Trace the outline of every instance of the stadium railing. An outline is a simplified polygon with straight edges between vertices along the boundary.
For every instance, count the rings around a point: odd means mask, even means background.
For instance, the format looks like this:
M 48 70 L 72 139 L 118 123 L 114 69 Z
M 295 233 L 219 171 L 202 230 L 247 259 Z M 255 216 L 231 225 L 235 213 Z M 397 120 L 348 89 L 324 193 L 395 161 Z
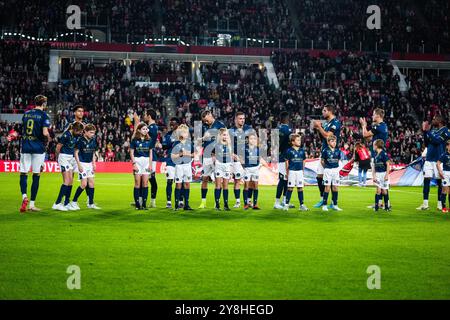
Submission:
M 24 33 L 9 29 L 2 29 L 0 38 L 8 40 L 25 40 L 49 42 L 99 42 L 131 44 L 135 45 L 142 44 L 167 45 L 200 46 L 249 48 L 292 49 L 342 50 L 357 51 L 420 53 L 431 53 L 440 54 L 445 52 L 445 48 L 441 44 L 397 42 L 355 41 L 351 42 L 347 41 L 329 41 L 307 40 L 264 38 L 257 38 L 228 34 L 224 34 L 219 37 L 193 37 L 161 35 L 144 35 L 128 34 L 124 37 L 120 36 L 115 38 L 108 36 L 102 38 L 91 33 L 87 33 L 83 30 L 77 31 L 64 30 L 60 32 L 56 32 L 51 36 L 42 36 L 37 33 Z

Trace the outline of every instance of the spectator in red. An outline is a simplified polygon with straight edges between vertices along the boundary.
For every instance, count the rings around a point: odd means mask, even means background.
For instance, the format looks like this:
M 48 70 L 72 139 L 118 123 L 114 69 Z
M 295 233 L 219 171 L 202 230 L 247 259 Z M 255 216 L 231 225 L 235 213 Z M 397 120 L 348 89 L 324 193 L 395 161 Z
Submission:
M 346 142 L 343 147 L 341 149 L 342 152 L 346 157 L 348 160 L 348 156 L 350 153 L 350 149 L 348 144 Z
M 365 187 L 366 185 L 367 176 L 367 172 L 370 167 L 371 161 L 371 159 L 369 151 L 366 147 L 365 145 L 360 142 L 355 143 L 355 148 L 353 156 L 353 160 L 358 163 L 358 181 L 359 181 L 358 185 L 361 187 Z
M 105 161 L 108 162 L 113 162 L 115 158 L 115 154 L 113 150 L 109 147 L 108 148 L 105 154 Z

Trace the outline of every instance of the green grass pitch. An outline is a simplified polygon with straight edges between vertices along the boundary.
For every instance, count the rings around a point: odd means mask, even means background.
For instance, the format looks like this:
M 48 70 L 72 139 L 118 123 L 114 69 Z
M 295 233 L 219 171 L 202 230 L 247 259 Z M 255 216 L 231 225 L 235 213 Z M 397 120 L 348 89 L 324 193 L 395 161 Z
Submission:
M 392 213 L 375 213 L 365 207 L 373 201 L 374 189 L 342 188 L 340 194 L 340 205 L 345 211 L 323 213 L 315 208 L 306 214 L 295 209 L 286 212 L 272 209 L 275 187 L 260 187 L 261 212 L 235 209 L 228 213 L 207 209 L 184 213 L 165 209 L 165 178 L 159 175 L 158 208 L 143 212 L 136 212 L 130 205 L 132 198 L 132 176 L 128 174 L 98 174 L 95 194 L 97 203 L 104 211 L 85 210 L 85 193 L 80 199 L 82 210 L 77 212 L 55 212 L 50 209 L 58 191 L 61 179 L 59 174 L 43 174 L 37 204 L 44 212 L 20 215 L 18 211 L 20 203 L 19 178 L 17 174 L 0 174 L 0 299 L 450 299 L 450 217 L 436 211 L 436 188 L 432 188 L 430 204 L 433 210 L 418 213 L 415 209 L 421 202 L 421 188 L 392 188 L 391 198 L 394 209 Z M 81 268 L 81 290 L 68 290 L 66 284 L 69 275 L 65 272 L 70 264 Z M 381 290 L 367 289 L 367 267 L 375 264 L 381 269 Z M 317 187 L 306 187 L 305 202 L 310 208 L 318 200 Z M 200 184 L 192 184 L 191 203 L 195 209 L 200 199 Z M 210 184 L 208 206 L 213 206 L 213 186 Z M 298 201 L 295 192 L 292 200 L 298 209 Z M 230 203 L 234 205 L 234 195 L 230 191 Z

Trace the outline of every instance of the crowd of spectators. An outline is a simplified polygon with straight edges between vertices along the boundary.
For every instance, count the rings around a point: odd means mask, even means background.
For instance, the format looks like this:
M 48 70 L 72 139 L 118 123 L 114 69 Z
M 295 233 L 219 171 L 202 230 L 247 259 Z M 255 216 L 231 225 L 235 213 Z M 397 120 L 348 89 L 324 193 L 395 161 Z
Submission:
M 124 78 L 142 81 L 163 82 L 184 82 L 188 80 L 191 63 L 187 62 L 182 62 L 171 60 L 160 59 L 154 60 L 150 59 L 144 60 L 113 61 L 110 63 L 102 63 L 104 64 L 95 63 L 91 60 L 77 60 L 68 61 L 67 68 L 63 68 L 62 77 L 68 79 L 85 75 L 113 77 L 116 79 L 120 79 Z
M 375 50 L 375 42 L 378 50 L 389 51 L 393 48 L 396 51 L 408 51 L 421 52 L 424 44 L 426 52 L 437 52 L 437 45 L 441 44 L 441 50 L 450 51 L 449 18 L 450 9 L 448 0 L 435 0 L 419 2 L 406 0 L 400 1 L 382 0 L 375 2 L 367 0 L 317 1 L 307 0 L 296 1 L 295 16 L 298 21 L 299 39 L 307 42 L 313 40 L 316 46 L 326 48 L 329 41 L 332 48 L 342 48 L 345 40 L 347 49 L 354 50 L 359 49 L 360 43 L 365 50 Z M 381 21 L 381 29 L 369 30 L 366 25 L 369 15 L 366 11 L 368 7 L 375 4 L 380 7 Z
M 177 0 L 164 1 L 163 12 L 163 21 L 166 21 L 165 26 L 167 35 L 174 35 L 191 37 L 198 36 L 203 37 L 210 36 L 217 24 L 208 22 L 228 21 L 228 25 L 236 23 L 238 26 L 239 35 L 243 37 L 261 38 L 291 39 L 295 38 L 295 31 L 292 25 L 289 11 L 285 1 L 263 0 L 247 0 L 243 1 L 233 0 L 187 0 L 183 1 Z M 210 24 L 213 28 L 208 28 Z
M 387 57 L 378 54 L 366 55 L 357 55 L 350 53 L 343 53 L 334 57 L 322 55 L 318 57 L 311 57 L 308 53 L 300 52 L 293 53 L 275 52 L 272 58 L 281 86 L 282 92 L 286 92 L 288 98 L 283 102 L 286 107 L 294 112 L 294 119 L 298 119 L 297 127 L 307 127 L 311 118 L 319 116 L 321 108 L 326 102 L 337 106 L 338 115 L 345 125 L 342 134 L 342 140 L 352 145 L 355 141 L 361 139 L 360 135 L 354 133 L 360 131 L 358 120 L 360 116 L 369 118 L 374 108 L 381 107 L 386 111 L 385 121 L 390 129 L 389 144 L 388 148 L 391 156 L 395 162 L 409 163 L 420 155 L 424 148 L 423 135 L 420 129 L 420 123 L 424 120 L 430 121 L 435 114 L 442 113 L 448 120 L 450 106 L 449 101 L 450 89 L 448 75 L 439 77 L 431 72 L 423 77 L 420 72 L 410 72 L 406 79 L 409 89 L 405 92 L 401 92 L 399 88 L 399 77 L 395 75 Z M 319 149 L 316 140 L 312 140 L 311 149 L 316 151 L 317 156 Z
M 267 81 L 267 74 L 264 66 L 256 64 L 247 65 L 229 64 L 220 64 L 216 62 L 210 64 L 202 64 L 200 67 L 203 83 L 227 84 L 237 84 L 239 85 L 245 83 L 265 84 Z
M 48 74 L 48 64 L 49 48 L 45 45 L 35 45 L 31 43 L 23 42 L 15 42 L 9 43 L 0 40 L 0 111 L 4 113 L 15 113 L 27 107 L 33 99 L 36 92 L 45 92 L 43 82 L 46 82 Z
M 91 0 L 78 5 L 88 20 L 100 24 L 108 24 L 110 28 L 112 39 L 118 42 L 137 39 L 141 41 L 146 37 L 166 35 L 167 36 L 202 37 L 214 36 L 217 32 L 217 20 L 230 22 L 236 25 L 234 31 L 238 32 L 240 36 L 280 38 L 294 38 L 295 34 L 285 2 L 269 0 L 248 0 L 244 1 L 228 0 L 146 0 L 137 1 L 109 0 L 102 1 Z M 66 7 L 72 3 L 52 0 L 40 1 L 16 1 L 0 2 L 2 26 L 40 37 L 54 37 L 57 33 L 65 30 L 66 14 Z
M 386 112 L 385 120 L 390 128 L 388 150 L 395 163 L 409 163 L 420 155 L 424 148 L 420 124 L 422 120 L 430 120 L 435 114 L 442 113 L 449 119 L 450 115 L 450 82 L 447 75 L 438 76 L 428 71 L 423 78 L 421 72 L 409 71 L 405 78 L 409 88 L 406 92 L 399 91 L 399 78 L 393 74 L 389 59 L 381 54 L 361 55 L 348 52 L 317 56 L 304 52 L 274 51 L 271 58 L 280 84 L 279 89 L 267 79 L 265 68 L 258 65 L 226 64 L 204 64 L 200 69 L 203 83 L 194 83 L 185 79 L 190 79 L 189 68 L 183 68 L 183 64 L 165 61 L 133 61 L 128 68 L 120 62 L 97 66 L 89 62 L 77 72 L 68 70 L 68 79 L 51 88 L 41 82 L 39 86 L 32 86 L 33 74 L 46 70 L 47 66 L 39 62 L 42 48 L 15 44 L 2 44 L 1 67 L 2 73 L 8 65 L 10 74 L 21 68 L 26 86 L 22 92 L 20 86 L 0 86 L 1 102 L 4 108 L 10 108 L 11 104 L 23 112 L 30 104 L 30 99 L 40 92 L 48 96 L 53 111 L 51 133 L 55 136 L 59 135 L 73 119 L 72 108 L 76 103 L 85 106 L 85 120 L 98 126 L 99 159 L 105 161 L 122 161 L 128 159 L 128 149 L 133 129 L 133 112 L 141 114 L 150 107 L 157 111 L 161 137 L 167 130 L 165 125 L 169 117 L 176 116 L 189 125 L 200 119 L 201 111 L 208 109 L 231 128 L 235 112 L 242 109 L 248 116 L 248 123 L 257 129 L 272 129 L 276 127 L 279 113 L 286 110 L 291 114 L 291 125 L 304 133 L 306 148 L 311 157 L 318 157 L 320 150 L 320 140 L 311 127 L 311 120 L 320 118 L 323 106 L 327 104 L 336 105 L 338 117 L 343 123 L 341 148 L 345 145 L 351 155 L 355 142 L 361 140 L 359 122 L 360 117 L 370 118 L 372 111 L 375 107 L 382 107 Z M 2 151 L 0 157 L 8 159 L 18 159 L 18 140 L 5 141 L 14 131 L 20 133 L 18 125 L 1 122 Z M 145 79 L 157 69 L 160 75 L 182 73 L 186 76 L 184 81 L 166 82 L 160 83 L 158 88 L 136 85 L 136 80 Z M 13 51 L 21 52 L 22 60 L 13 60 Z M 54 144 L 49 151 L 49 159 L 54 159 Z M 12 76 L 5 74 L 2 79 L 9 82 Z M 20 108 L 14 103 L 20 99 L 22 103 Z M 162 157 L 162 150 L 158 147 L 158 152 Z
M 213 37 L 224 32 L 242 39 L 249 38 L 280 40 L 298 40 L 301 47 L 310 47 L 312 40 L 317 48 L 343 48 L 344 40 L 348 50 L 358 50 L 361 44 L 363 49 L 374 51 L 375 47 L 381 51 L 407 51 L 421 52 L 424 46 L 426 52 L 437 52 L 439 44 L 441 52 L 450 52 L 449 22 L 450 4 L 447 0 L 409 1 L 378 0 L 376 4 L 381 8 L 381 29 L 371 30 L 367 28 L 367 8 L 375 3 L 370 0 L 343 0 L 339 1 L 313 0 L 244 0 L 143 0 L 139 1 L 119 0 L 90 0 L 79 4 L 83 13 L 82 24 L 98 25 L 97 29 L 106 34 L 110 34 L 113 42 L 142 41 L 146 38 L 166 36 L 189 38 Z M 7 30 L 11 30 L 45 38 L 53 37 L 66 29 L 66 7 L 72 3 L 65 1 L 48 0 L 42 1 L 0 1 L 0 25 Z M 66 38 L 62 37 L 61 41 L 71 41 L 71 37 Z

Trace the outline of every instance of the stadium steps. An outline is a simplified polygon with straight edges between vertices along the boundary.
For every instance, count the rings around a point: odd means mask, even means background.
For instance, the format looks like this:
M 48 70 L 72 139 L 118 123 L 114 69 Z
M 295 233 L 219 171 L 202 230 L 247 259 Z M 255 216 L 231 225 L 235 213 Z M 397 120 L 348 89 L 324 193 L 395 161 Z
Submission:
M 400 80 L 398 84 L 399 88 L 399 90 L 403 95 L 406 100 L 410 110 L 408 114 L 411 116 L 418 126 L 420 126 L 420 121 L 421 121 L 419 117 L 415 111 L 414 108 L 411 108 L 411 104 L 409 100 L 406 99 L 405 93 L 410 89 L 405 79 L 405 75 L 402 74 L 396 61 L 391 59 L 391 63 L 393 67 L 393 72 L 394 74 L 399 76 Z
M 58 53 L 54 51 L 50 51 L 49 56 L 49 65 L 48 78 L 48 82 L 50 86 L 54 85 L 59 81 L 60 75 L 60 67 L 59 63 L 60 59 Z
M 204 83 L 203 81 L 203 77 L 199 67 L 199 63 L 196 62 L 195 65 L 195 69 L 194 67 L 195 72 L 195 76 L 193 78 L 194 81 L 198 83 Z
M 163 104 L 165 107 L 168 119 L 169 119 L 176 116 L 176 100 L 174 96 L 170 95 L 164 99 Z
M 269 83 L 274 85 L 276 89 L 279 89 L 279 82 L 275 71 L 272 62 L 268 61 L 269 62 L 264 62 L 264 67 L 265 67 L 267 71 L 267 75 L 269 82 Z
M 393 72 L 394 74 L 399 76 L 400 80 L 398 84 L 400 92 L 405 92 L 409 90 L 408 85 L 406 82 L 405 77 L 401 72 L 399 68 L 396 64 L 391 62 L 393 66 Z

